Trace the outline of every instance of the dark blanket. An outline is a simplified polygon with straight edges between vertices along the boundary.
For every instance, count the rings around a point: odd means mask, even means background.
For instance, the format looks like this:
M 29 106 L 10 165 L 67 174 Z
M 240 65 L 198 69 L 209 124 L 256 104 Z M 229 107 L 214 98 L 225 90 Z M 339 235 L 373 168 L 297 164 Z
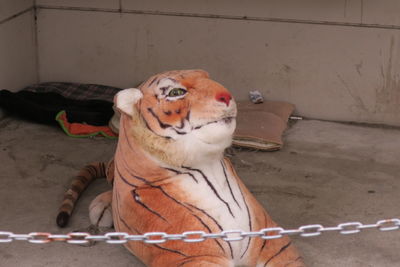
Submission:
M 60 94 L 52 92 L 40 93 L 29 91 L 21 91 L 14 93 L 7 90 L 0 90 L 0 107 L 14 115 L 18 115 L 22 117 L 39 123 L 56 125 L 58 124 L 55 118 L 58 112 L 62 110 L 67 111 L 69 122 L 84 123 L 98 126 L 103 125 L 107 125 L 113 114 L 112 102 L 101 100 L 79 100 L 66 98 Z
M 106 101 L 113 102 L 113 98 L 115 94 L 119 92 L 122 89 L 114 87 L 105 85 L 93 84 L 75 83 L 65 82 L 46 82 L 28 86 L 23 89 L 24 91 L 28 91 L 40 93 L 46 93 L 51 92 L 56 93 L 65 97 L 69 99 L 84 100 L 102 100 Z

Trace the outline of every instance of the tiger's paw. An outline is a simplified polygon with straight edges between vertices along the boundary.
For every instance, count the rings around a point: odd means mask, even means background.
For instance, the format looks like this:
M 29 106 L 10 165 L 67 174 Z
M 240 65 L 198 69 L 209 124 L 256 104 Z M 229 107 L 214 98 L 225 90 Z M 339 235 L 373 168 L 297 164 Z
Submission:
M 90 220 L 92 225 L 99 228 L 109 228 L 113 227 L 113 219 L 111 202 L 112 198 L 112 191 L 107 191 L 97 196 L 91 203 L 89 207 L 89 214 Z

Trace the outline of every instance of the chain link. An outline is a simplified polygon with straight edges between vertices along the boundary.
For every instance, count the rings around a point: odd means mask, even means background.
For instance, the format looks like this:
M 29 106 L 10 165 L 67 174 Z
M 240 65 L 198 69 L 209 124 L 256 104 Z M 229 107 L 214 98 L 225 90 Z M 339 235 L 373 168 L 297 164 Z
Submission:
M 206 233 L 203 231 L 187 231 L 180 234 L 168 234 L 164 232 L 151 232 L 140 235 L 130 235 L 124 232 L 110 232 L 103 235 L 94 235 L 84 232 L 74 232 L 67 234 L 53 234 L 45 232 L 34 232 L 27 234 L 15 234 L 12 232 L 0 231 L 0 243 L 9 243 L 15 241 L 27 241 L 34 244 L 45 244 L 51 242 L 66 242 L 70 244 L 86 244 L 92 241 L 102 241 L 111 244 L 123 244 L 129 241 L 139 241 L 150 244 L 157 244 L 166 242 L 172 240 L 179 240 L 190 243 L 202 242 L 208 239 L 220 238 L 229 242 L 239 241 L 248 238 L 258 237 L 264 239 L 275 239 L 290 235 L 297 235 L 301 237 L 309 237 L 318 236 L 325 232 L 337 232 L 344 235 L 354 234 L 359 233 L 363 230 L 368 229 L 377 229 L 382 232 L 387 231 L 400 230 L 400 219 L 394 217 L 393 219 L 378 220 L 375 224 L 363 224 L 360 222 L 348 222 L 339 224 L 333 227 L 325 227 L 319 224 L 314 224 L 301 226 L 296 229 L 285 229 L 280 227 L 264 228 L 259 231 L 247 232 L 240 230 L 226 230 L 219 233 Z

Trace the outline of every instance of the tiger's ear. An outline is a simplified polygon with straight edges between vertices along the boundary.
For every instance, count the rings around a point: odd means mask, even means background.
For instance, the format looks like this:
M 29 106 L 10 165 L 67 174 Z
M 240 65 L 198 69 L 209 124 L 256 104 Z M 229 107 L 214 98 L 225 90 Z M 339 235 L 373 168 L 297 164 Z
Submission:
M 134 115 L 135 109 L 134 111 L 134 106 L 143 96 L 142 92 L 138 89 L 132 88 L 128 88 L 130 89 L 125 89 L 117 93 L 114 98 L 114 103 L 116 108 L 122 113 L 124 113 L 130 116 Z

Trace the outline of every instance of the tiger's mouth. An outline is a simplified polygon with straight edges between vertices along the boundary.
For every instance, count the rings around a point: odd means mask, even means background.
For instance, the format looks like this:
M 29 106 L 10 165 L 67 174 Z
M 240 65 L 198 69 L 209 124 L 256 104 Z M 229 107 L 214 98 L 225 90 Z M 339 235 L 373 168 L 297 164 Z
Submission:
M 227 116 L 220 119 L 208 122 L 204 124 L 193 127 L 194 130 L 197 130 L 205 126 L 207 126 L 211 124 L 220 123 L 226 124 L 228 125 L 232 123 L 235 119 L 237 117 L 233 116 Z
M 226 117 L 218 121 L 223 121 L 224 123 L 229 124 L 236 118 L 234 117 Z

